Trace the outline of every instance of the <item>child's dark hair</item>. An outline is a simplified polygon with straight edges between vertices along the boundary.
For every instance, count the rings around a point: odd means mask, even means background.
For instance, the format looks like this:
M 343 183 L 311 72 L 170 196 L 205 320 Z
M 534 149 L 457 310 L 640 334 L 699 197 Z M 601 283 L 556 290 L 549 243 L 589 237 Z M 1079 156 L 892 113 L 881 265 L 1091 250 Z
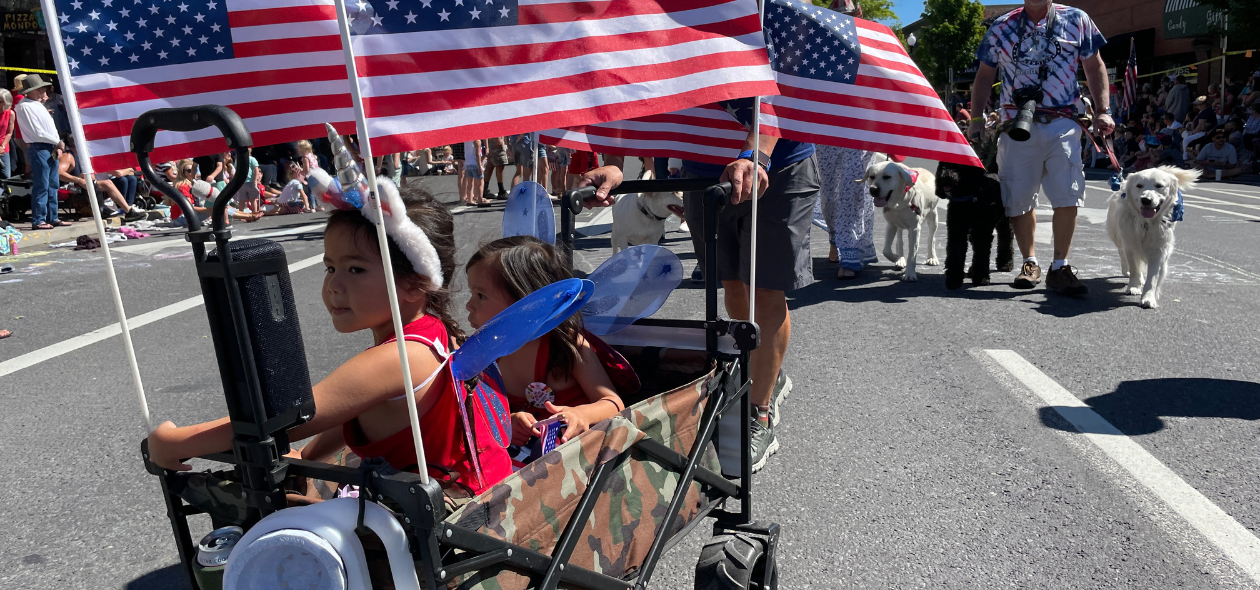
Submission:
M 454 220 L 448 210 L 424 189 L 417 187 L 400 188 L 400 195 L 405 205 L 407 215 L 426 235 L 438 255 L 444 284 L 449 285 L 455 272 L 456 243 L 454 236 Z M 462 343 L 466 336 L 451 313 L 451 291 L 446 287 L 436 287 L 412 267 L 410 260 L 391 237 L 388 241 L 395 281 L 423 280 L 427 298 L 425 313 L 441 320 L 452 339 L 457 343 Z M 375 252 L 377 243 L 374 225 L 358 211 L 336 210 L 331 214 L 325 232 L 337 225 L 347 225 L 353 230 L 352 238 L 356 240 L 364 239 Z
M 514 301 L 552 283 L 573 277 L 564 259 L 555 248 L 532 236 L 514 236 L 496 240 L 482 246 L 470 259 L 466 265 L 466 271 L 475 265 L 485 262 L 493 280 Z M 546 368 L 548 375 L 565 376 L 572 373 L 578 358 L 578 338 L 582 328 L 580 314 L 574 314 L 549 333 L 550 352 Z

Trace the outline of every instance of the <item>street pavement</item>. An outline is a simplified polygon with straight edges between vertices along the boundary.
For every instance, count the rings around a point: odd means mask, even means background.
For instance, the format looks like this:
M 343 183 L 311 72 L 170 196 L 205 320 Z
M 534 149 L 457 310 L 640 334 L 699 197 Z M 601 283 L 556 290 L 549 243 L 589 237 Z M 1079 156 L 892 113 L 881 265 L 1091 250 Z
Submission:
M 777 431 L 782 449 L 755 478 L 754 515 L 784 526 L 779 561 L 783 588 L 1260 588 L 1260 509 L 1257 498 L 1260 404 L 1256 303 L 1260 296 L 1260 188 L 1209 181 L 1186 193 L 1186 213 L 1159 310 L 1142 310 L 1123 290 L 1116 253 L 1105 234 L 1106 180 L 1091 179 L 1070 261 L 1090 288 L 1090 295 L 1076 299 L 1010 288 L 1008 275 L 995 274 L 993 286 L 947 292 L 939 268 L 919 264 L 919 282 L 905 283 L 884 259 L 852 281 L 836 281 L 822 230 L 812 232 L 816 282 L 790 295 L 793 335 L 785 367 L 795 384 Z M 120 588 L 135 590 L 184 588 L 156 480 L 143 472 L 137 448 L 144 432 L 100 252 L 56 250 L 24 246 L 12 274 L 0 275 L 0 326 L 15 333 L 0 344 L 0 447 L 8 451 L 0 469 L 4 509 L 0 535 L 0 589 Z M 177 236 L 143 240 L 114 248 L 114 260 L 129 317 L 148 403 L 155 419 L 187 424 L 226 415 L 188 244 Z M 322 213 L 276 217 L 238 227 L 238 238 L 269 236 L 286 248 L 312 377 L 317 380 L 372 342 L 367 334 L 341 335 L 333 331 L 319 298 Z M 480 209 L 457 206 L 452 177 L 422 181 L 455 211 L 462 262 L 483 242 L 498 237 L 503 205 Z M 665 557 L 652 587 L 690 589 L 704 525 Z M 575 265 L 587 273 L 610 254 L 605 216 L 583 213 Z M 701 318 L 704 292 L 685 280 L 656 317 Z M 664 242 L 692 268 L 691 243 L 674 220 Z M 1049 209 L 1039 211 L 1038 248 L 1044 267 L 1050 259 Z M 468 299 L 463 276 L 454 281 L 458 306 Z M 883 249 L 883 222 L 877 214 L 877 248 Z M 195 535 L 208 531 L 208 522 L 198 520 Z

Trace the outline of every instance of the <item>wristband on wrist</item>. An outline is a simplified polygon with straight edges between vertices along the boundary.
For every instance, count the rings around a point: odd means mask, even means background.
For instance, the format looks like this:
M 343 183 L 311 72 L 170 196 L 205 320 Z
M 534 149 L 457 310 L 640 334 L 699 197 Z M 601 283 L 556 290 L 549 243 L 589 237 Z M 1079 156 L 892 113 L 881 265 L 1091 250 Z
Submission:
M 971 118 L 969 122 L 973 123 L 979 121 L 984 121 L 986 117 L 982 116 L 979 116 Z
M 754 161 L 753 154 L 754 154 L 753 150 L 745 150 L 739 154 L 738 159 L 747 159 L 761 166 L 768 171 L 770 166 L 770 157 L 763 152 L 758 151 L 756 154 L 756 158 Z

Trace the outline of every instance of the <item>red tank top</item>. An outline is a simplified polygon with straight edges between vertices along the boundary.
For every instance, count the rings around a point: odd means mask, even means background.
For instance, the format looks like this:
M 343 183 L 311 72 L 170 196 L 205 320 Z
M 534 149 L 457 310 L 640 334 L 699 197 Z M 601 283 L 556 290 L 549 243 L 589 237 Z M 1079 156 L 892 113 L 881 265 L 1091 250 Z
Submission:
M 463 384 L 455 382 L 448 365 L 444 364 L 429 386 L 431 390 L 442 392 L 428 412 L 418 418 L 430 475 L 441 481 L 449 480 L 449 470 L 458 473 L 459 481 L 477 493 L 499 482 L 511 473 L 510 459 L 504 448 L 495 441 L 481 405 L 467 396 Z M 415 471 L 418 467 L 410 426 L 380 440 L 371 442 L 365 441 L 355 419 L 343 424 L 343 435 L 349 449 L 361 458 L 382 457 L 395 469 Z M 448 334 L 441 321 L 432 316 L 426 315 L 404 327 L 405 340 L 426 344 L 442 358 L 448 357 Z M 392 344 L 397 339 L 391 338 L 380 345 Z M 476 451 L 475 455 L 469 452 L 470 444 Z M 461 413 L 461 402 L 466 410 Z
M 549 387 L 545 389 L 539 388 L 538 384 L 545 385 L 547 374 L 547 364 L 549 359 L 551 338 L 548 336 L 540 339 L 535 362 L 534 381 L 527 392 L 520 392 L 525 395 L 507 395 L 511 412 L 529 412 L 537 419 L 541 420 L 552 416 L 545 408 L 545 402 L 550 401 L 553 405 L 574 407 L 590 403 L 589 398 L 578 384 L 559 391 L 552 391 Z

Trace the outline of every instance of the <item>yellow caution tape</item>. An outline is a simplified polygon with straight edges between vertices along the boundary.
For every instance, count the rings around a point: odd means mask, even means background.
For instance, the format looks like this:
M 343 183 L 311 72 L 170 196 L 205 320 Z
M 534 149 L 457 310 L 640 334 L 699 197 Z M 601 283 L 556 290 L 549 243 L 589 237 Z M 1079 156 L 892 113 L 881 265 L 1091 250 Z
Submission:
M 35 73 L 48 74 L 56 74 L 58 73 L 54 70 L 33 69 L 12 67 L 6 67 L 0 66 L 0 70 L 16 71 L 23 72 Z

